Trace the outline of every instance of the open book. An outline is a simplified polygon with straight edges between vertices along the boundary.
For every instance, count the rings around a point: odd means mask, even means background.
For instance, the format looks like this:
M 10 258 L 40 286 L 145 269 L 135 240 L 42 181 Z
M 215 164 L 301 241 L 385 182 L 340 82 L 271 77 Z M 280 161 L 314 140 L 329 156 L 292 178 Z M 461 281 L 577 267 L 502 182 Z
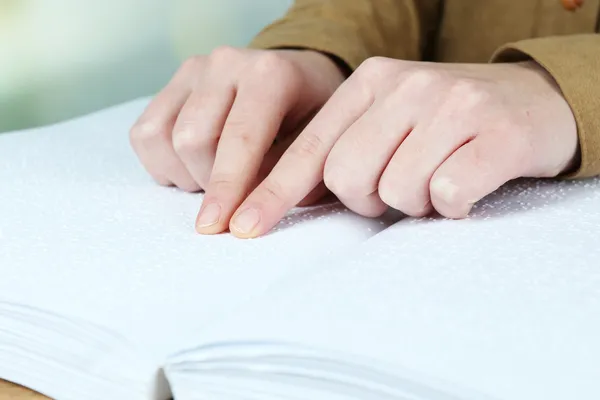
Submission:
M 600 392 L 600 181 L 516 181 L 479 202 L 467 220 L 363 218 L 334 203 L 293 210 L 272 233 L 255 240 L 238 240 L 229 235 L 200 236 L 192 226 L 203 196 L 154 185 L 129 148 L 127 131 L 149 100 L 142 99 L 65 123 L 0 136 L 0 377 L 60 400 L 102 399 L 153 400 L 235 399 L 344 400 L 356 399 L 413 400 L 598 400 Z

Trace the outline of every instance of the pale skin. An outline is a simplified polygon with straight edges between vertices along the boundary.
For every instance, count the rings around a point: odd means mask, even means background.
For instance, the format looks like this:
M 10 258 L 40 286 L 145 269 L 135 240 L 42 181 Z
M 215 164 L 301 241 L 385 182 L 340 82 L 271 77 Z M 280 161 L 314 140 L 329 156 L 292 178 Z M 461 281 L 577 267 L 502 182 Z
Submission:
M 425 216 L 435 211 L 448 218 L 466 218 L 474 204 L 507 182 L 520 177 L 554 177 L 571 169 L 577 164 L 578 148 L 577 126 L 572 112 L 554 80 L 535 61 L 509 64 L 447 64 L 404 61 L 378 57 L 366 60 L 347 80 L 332 59 L 314 51 L 268 51 L 220 48 L 209 56 L 190 59 L 155 98 L 131 130 L 131 143 L 145 168 L 158 183 L 192 191 L 206 191 L 196 223 L 198 233 L 213 234 L 228 231 L 241 238 L 259 237 L 270 231 L 290 209 L 299 204 L 310 204 L 330 191 L 351 210 L 367 217 L 377 217 L 391 207 L 411 216 Z

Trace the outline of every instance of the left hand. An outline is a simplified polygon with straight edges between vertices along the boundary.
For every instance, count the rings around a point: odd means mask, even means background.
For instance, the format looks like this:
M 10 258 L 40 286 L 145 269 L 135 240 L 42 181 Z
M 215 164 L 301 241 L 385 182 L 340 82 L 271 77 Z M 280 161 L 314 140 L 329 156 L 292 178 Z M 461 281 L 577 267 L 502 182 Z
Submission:
M 381 215 L 389 206 L 412 216 L 424 216 L 435 210 L 447 218 L 462 218 L 468 215 L 473 204 L 508 181 L 521 177 L 554 177 L 573 167 L 576 162 L 578 147 L 577 127 L 573 114 L 554 80 L 535 62 L 507 64 L 438 64 L 374 58 L 368 60 L 342 85 L 285 153 L 273 170 L 239 207 L 230 223 L 230 231 L 238 237 L 255 237 L 267 232 L 293 207 L 322 181 L 350 209 L 362 215 L 373 217 Z M 243 212 L 254 217 L 236 220 Z

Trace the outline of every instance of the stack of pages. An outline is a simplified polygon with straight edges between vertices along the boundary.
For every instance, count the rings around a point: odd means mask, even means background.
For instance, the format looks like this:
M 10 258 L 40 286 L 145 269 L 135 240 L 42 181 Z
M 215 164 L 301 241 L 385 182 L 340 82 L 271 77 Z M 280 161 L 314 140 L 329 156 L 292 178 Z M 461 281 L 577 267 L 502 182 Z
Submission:
M 21 384 L 57 400 L 105 399 L 150 400 L 235 400 L 239 399 L 340 400 L 368 399 L 397 400 L 600 400 L 600 179 L 571 182 L 547 180 L 511 182 L 477 204 L 468 220 L 453 221 L 440 218 L 361 218 L 337 203 L 294 209 L 271 233 L 259 239 L 239 240 L 227 234 L 201 237 L 192 226 L 203 196 L 157 186 L 141 167 L 129 145 L 127 131 L 149 100 L 142 99 L 57 125 L 0 135 L 0 378 Z

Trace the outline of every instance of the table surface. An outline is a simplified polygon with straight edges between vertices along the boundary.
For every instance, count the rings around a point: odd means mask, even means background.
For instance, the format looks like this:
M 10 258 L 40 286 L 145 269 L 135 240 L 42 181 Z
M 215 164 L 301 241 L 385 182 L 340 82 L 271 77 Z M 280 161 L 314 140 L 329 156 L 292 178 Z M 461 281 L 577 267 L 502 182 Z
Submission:
M 0 400 L 48 400 L 48 398 L 35 392 L 21 386 L 0 379 Z

